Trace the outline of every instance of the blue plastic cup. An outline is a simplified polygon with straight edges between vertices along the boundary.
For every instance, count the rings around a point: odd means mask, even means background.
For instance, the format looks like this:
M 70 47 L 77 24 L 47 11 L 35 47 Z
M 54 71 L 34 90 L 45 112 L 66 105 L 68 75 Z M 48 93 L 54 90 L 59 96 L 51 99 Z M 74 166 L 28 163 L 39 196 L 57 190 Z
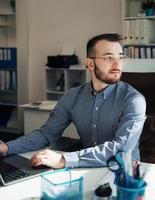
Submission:
M 117 185 L 117 195 L 116 200 L 143 200 L 144 198 L 144 196 L 146 184 L 141 187 L 139 188 L 129 188 Z

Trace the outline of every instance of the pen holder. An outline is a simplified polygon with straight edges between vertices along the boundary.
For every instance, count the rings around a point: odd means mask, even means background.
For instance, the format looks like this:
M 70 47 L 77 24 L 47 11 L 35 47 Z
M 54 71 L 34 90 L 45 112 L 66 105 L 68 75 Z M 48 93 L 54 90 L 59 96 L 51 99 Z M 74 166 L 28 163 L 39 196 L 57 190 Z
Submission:
M 83 177 L 75 178 L 73 178 L 70 170 L 68 169 L 65 169 L 61 170 L 56 170 L 52 172 L 48 172 L 41 175 L 41 200 L 83 200 Z
M 135 188 L 130 188 L 117 185 L 117 195 L 116 200 L 144 200 L 144 195 L 145 191 L 146 183 L 141 187 Z

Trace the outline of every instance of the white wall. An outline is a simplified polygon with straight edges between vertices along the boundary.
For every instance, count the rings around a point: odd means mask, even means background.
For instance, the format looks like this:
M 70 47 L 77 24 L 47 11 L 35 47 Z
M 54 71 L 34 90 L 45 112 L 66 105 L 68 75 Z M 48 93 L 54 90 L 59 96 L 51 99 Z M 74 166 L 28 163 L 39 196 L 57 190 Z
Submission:
M 76 49 L 76 55 L 78 55 L 82 64 L 85 57 L 85 48 L 87 40 L 94 35 L 103 33 L 108 32 L 116 32 L 121 33 L 122 24 L 121 21 L 121 0 L 27 0 L 28 12 L 28 61 L 29 59 L 28 69 L 29 79 L 28 77 L 29 85 L 29 101 L 40 100 L 44 99 L 45 94 L 44 87 L 44 70 L 48 55 L 55 55 L 59 53 L 62 45 L 65 44 L 73 44 Z M 18 0 L 21 2 L 26 0 Z

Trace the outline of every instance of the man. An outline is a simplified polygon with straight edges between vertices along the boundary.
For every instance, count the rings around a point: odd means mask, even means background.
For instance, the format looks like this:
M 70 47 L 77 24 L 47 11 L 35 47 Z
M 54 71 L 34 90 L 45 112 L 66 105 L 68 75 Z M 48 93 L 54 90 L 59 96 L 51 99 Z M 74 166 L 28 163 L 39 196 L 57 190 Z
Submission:
M 65 128 L 72 122 L 74 123 L 80 136 L 83 148 L 83 150 L 60 154 L 50 150 L 43 150 L 33 155 L 30 163 L 35 166 L 42 164 L 55 168 L 72 167 L 88 167 L 105 166 L 108 158 L 120 150 L 126 152 L 131 150 L 132 152 L 133 159 L 139 159 L 138 141 L 141 134 L 145 118 L 146 105 L 145 98 L 135 89 L 128 84 L 120 81 L 123 66 L 123 62 L 125 58 L 120 42 L 121 40 L 121 36 L 117 34 L 103 34 L 94 37 L 88 41 L 87 48 L 87 53 L 86 64 L 91 75 L 91 81 L 75 88 L 73 88 L 62 97 L 58 103 L 55 110 L 51 114 L 48 120 L 40 129 L 32 131 L 32 133 L 9 142 L 5 144 L 0 144 L 0 149 L 1 155 L 14 154 L 43 148 L 51 143 L 59 140 Z

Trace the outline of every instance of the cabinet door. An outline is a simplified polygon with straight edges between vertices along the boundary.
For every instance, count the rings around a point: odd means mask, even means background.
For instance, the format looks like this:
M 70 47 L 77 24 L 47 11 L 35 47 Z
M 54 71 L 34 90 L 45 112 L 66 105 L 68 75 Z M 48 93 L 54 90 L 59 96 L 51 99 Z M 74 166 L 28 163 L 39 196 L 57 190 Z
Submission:
M 123 18 L 136 17 L 138 17 L 139 14 L 143 12 L 141 8 L 142 2 L 141 0 L 123 0 L 122 8 L 123 12 Z
M 46 78 L 46 84 L 45 88 L 46 92 L 46 98 L 49 100 L 56 100 L 60 99 L 60 97 L 64 94 L 65 90 L 65 70 L 60 68 L 46 68 L 46 75 L 45 80 Z
M 69 69 L 67 70 L 66 79 L 66 90 L 70 89 L 70 88 L 78 86 L 86 82 L 86 70 L 84 69 Z

